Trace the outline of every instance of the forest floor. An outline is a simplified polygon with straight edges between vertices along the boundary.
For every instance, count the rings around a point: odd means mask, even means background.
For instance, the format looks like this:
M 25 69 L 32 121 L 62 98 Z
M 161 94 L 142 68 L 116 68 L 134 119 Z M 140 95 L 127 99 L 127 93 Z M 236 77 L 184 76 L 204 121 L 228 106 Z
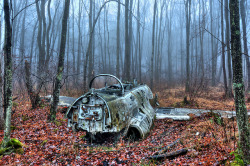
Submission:
M 55 123 L 47 122 L 47 117 L 49 113 L 49 106 L 45 104 L 44 107 L 32 110 L 29 101 L 22 100 L 14 104 L 12 119 L 12 131 L 11 138 L 17 138 L 25 145 L 23 154 L 14 154 L 0 156 L 0 165 L 96 165 L 229 165 L 234 161 L 235 157 L 231 152 L 236 151 L 238 135 L 236 122 L 235 118 L 229 119 L 223 119 L 212 113 L 206 113 L 199 117 L 190 115 L 192 118 L 188 121 L 174 121 L 170 119 L 156 120 L 153 128 L 148 137 L 143 140 L 132 142 L 121 140 L 114 144 L 112 142 L 99 145 L 90 143 L 84 140 L 85 132 L 73 132 L 67 125 L 67 121 L 64 117 L 64 114 L 59 110 L 57 114 L 57 119 Z M 176 107 L 195 108 L 213 110 L 234 110 L 234 103 L 233 99 L 223 99 L 223 91 L 218 88 L 209 89 L 209 92 L 201 93 L 187 99 L 191 102 L 186 105 L 183 101 L 184 88 L 175 88 L 158 92 L 160 105 L 163 107 Z M 186 148 L 188 150 L 186 154 L 170 158 L 164 158 L 160 160 L 152 160 L 148 158 L 164 147 L 172 143 L 177 140 L 179 141 L 173 147 L 169 148 L 165 154 Z M 3 140 L 3 131 L 0 131 L 0 140 Z M 250 103 L 247 102 L 247 108 L 250 109 Z

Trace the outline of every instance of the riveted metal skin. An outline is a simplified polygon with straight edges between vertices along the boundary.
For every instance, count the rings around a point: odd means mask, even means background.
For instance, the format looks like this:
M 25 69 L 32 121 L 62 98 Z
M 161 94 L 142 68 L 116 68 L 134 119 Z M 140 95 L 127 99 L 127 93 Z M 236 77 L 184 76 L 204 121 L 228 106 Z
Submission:
M 90 85 L 90 89 L 87 93 L 76 99 L 73 103 L 68 109 L 66 115 L 68 122 L 68 126 L 75 130 L 82 130 L 86 132 L 93 137 L 97 136 L 106 136 L 110 134 L 114 134 L 119 133 L 125 136 L 130 133 L 136 134 L 132 137 L 136 137 L 137 139 L 141 139 L 145 138 L 150 131 L 154 121 L 155 117 L 155 112 L 150 104 L 149 99 L 153 99 L 153 95 L 149 87 L 145 84 L 139 85 L 136 83 L 122 83 L 119 79 L 112 75 L 104 74 L 100 74 L 102 75 L 95 76 L 93 80 L 91 80 Z M 119 84 L 114 84 L 110 86 L 98 89 L 93 89 L 92 86 L 94 79 L 101 76 L 110 77 L 117 79 Z

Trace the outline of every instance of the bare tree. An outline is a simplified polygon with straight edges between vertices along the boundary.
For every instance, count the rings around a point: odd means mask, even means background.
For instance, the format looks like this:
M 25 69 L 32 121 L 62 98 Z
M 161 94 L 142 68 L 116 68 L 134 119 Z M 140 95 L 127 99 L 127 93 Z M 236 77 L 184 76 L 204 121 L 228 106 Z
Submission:
M 49 20 L 48 21 L 48 25 L 46 31 L 46 50 L 45 65 L 45 71 L 47 71 L 49 67 L 49 61 L 51 57 L 50 48 L 51 43 L 50 38 L 51 37 L 50 34 L 51 27 L 52 21 L 51 14 L 50 9 L 51 11 L 50 5 L 51 7 L 51 0 L 48 0 L 47 11 Z M 44 19 L 45 21 L 45 17 L 44 15 Z M 46 24 L 45 25 L 46 27 Z
M 21 35 L 20 44 L 20 51 L 21 55 L 20 60 L 23 61 L 24 59 L 25 53 L 25 49 L 24 44 L 25 46 L 25 39 L 24 41 L 25 37 L 25 33 L 26 33 L 25 27 L 26 23 L 25 25 L 26 15 L 26 10 L 24 10 L 24 12 L 22 22 L 21 33 L 20 37 Z M 27 0 L 24 4 L 24 6 L 27 6 Z
M 172 9 L 173 9 L 172 6 L 170 11 L 169 12 L 169 16 L 167 13 L 167 20 L 168 38 L 167 42 L 168 44 L 167 49 L 168 47 L 167 51 L 168 49 L 168 83 L 170 86 L 171 87 L 173 82 L 173 78 L 172 78 L 173 73 L 172 69 L 173 71 L 172 58 L 172 51 L 173 51 L 171 47 L 172 47 L 172 19 L 173 15 L 172 12 L 173 14 Z
M 222 0 L 221 3 L 221 37 L 222 53 L 222 67 L 223 71 L 224 85 L 225 95 L 226 99 L 228 96 L 228 92 L 227 79 L 226 67 L 225 62 L 225 51 L 224 36 L 224 22 L 223 15 L 224 17 L 223 13 L 224 5 Z
M 129 79 L 130 81 L 130 71 L 131 69 L 130 70 L 131 63 L 130 65 L 131 58 L 131 54 L 129 38 L 129 1 L 131 0 L 126 0 L 125 3 L 125 52 L 124 69 L 124 79 L 128 81 Z
M 154 52 L 155 44 L 155 26 L 156 14 L 157 4 L 157 0 L 155 0 L 154 4 L 154 8 L 153 21 L 152 36 L 152 53 L 151 58 L 150 73 L 150 88 L 153 89 L 154 72 L 154 56 L 155 50 Z
M 184 75 L 185 71 L 184 73 L 184 66 L 185 68 L 184 63 L 185 63 L 184 60 L 185 54 L 184 56 L 183 43 L 183 23 L 184 25 L 183 21 L 184 22 L 182 14 L 184 13 L 182 11 L 184 10 L 181 10 L 180 19 L 180 41 L 181 39 L 180 43 L 181 41 L 180 46 L 181 60 L 181 76 L 183 79 Z
M 250 143 L 250 133 L 249 124 L 246 106 L 245 104 L 244 85 L 243 79 L 242 60 L 241 44 L 240 31 L 240 26 L 239 5 L 239 1 L 237 0 L 230 0 L 230 16 L 231 38 L 231 46 L 232 54 L 233 76 L 233 82 L 235 101 L 236 113 L 238 130 L 239 132 L 239 147 L 240 151 L 243 155 L 243 160 L 245 165 L 246 165 L 250 164 L 250 149 L 249 151 Z
M 230 42 L 230 34 L 229 15 L 229 11 L 228 0 L 225 0 L 225 5 L 224 3 L 225 9 L 224 7 L 225 11 L 225 15 L 226 27 L 226 44 L 227 50 L 228 70 L 228 90 L 227 95 L 229 98 L 233 97 L 232 90 L 232 66 L 231 59 Z
M 2 65 L 3 65 L 2 60 L 3 56 L 1 56 L 0 61 L 0 130 L 3 130 L 4 128 L 4 115 L 3 100 L 3 80 Z M 0 16 L 0 27 L 2 26 L 2 14 L 3 10 L 2 9 Z M 2 37 L 2 33 L 1 28 L 0 29 L 0 38 Z
M 212 61 L 212 86 L 215 86 L 216 82 L 215 84 L 216 69 L 216 63 L 217 59 L 215 55 L 214 46 L 213 36 L 211 34 L 211 45 Z M 211 0 L 209 0 L 210 8 L 210 20 L 211 22 L 210 26 L 211 32 L 213 35 L 213 1 Z
M 70 0 L 65 0 L 64 12 L 62 22 L 61 40 L 59 56 L 57 72 L 55 83 L 55 86 L 53 92 L 53 101 L 51 105 L 50 112 L 50 114 L 48 118 L 50 121 L 54 121 L 56 118 L 56 113 L 59 100 L 60 93 L 61 83 L 64 67 L 65 50 L 66 44 L 67 25 L 68 21 L 69 13 Z
M 191 0 L 186 0 L 185 3 L 185 7 L 186 23 L 186 57 L 187 55 L 186 60 L 186 82 L 185 91 L 188 92 L 189 92 L 190 88 L 190 64 L 189 57 L 190 59 L 189 55 L 190 35 L 190 28 L 191 12 Z
M 77 52 L 77 74 L 78 78 L 80 76 L 81 66 L 81 51 L 82 51 L 81 47 L 82 37 L 81 38 L 82 34 L 81 36 L 82 30 L 81 26 L 82 10 L 82 5 L 81 1 L 79 1 L 78 18 L 78 32 L 79 36 L 78 37 Z M 77 79 L 77 83 L 79 83 L 79 80 L 81 79 Z M 86 75 L 87 74 L 84 74 L 84 79 Z M 84 73 L 86 73 L 85 70 Z M 86 61 L 85 63 L 87 63 Z
M 12 62 L 11 47 L 12 31 L 10 21 L 10 13 L 9 4 L 8 0 L 4 0 L 4 10 L 5 30 L 5 35 L 4 54 L 5 59 L 4 74 L 4 98 L 5 96 L 4 102 L 5 122 L 4 133 L 4 137 L 2 143 L 2 147 L 6 147 L 10 139 L 11 129 L 10 130 L 11 122 L 12 102 Z
M 89 62 L 88 77 L 89 81 L 93 76 L 93 58 L 94 60 L 93 55 L 93 48 L 94 34 L 93 36 L 91 41 L 90 39 L 90 43 L 89 58 Z M 89 8 L 89 34 L 91 33 L 93 26 L 93 3 L 94 5 L 93 0 L 89 0 L 90 7 Z M 92 32 L 94 33 L 94 31 Z
M 45 11 L 45 0 L 41 0 L 40 5 L 38 0 L 36 0 L 36 7 L 39 24 L 38 27 L 38 34 L 37 39 L 39 51 L 39 56 L 37 70 L 37 76 L 39 76 L 38 82 L 40 82 L 37 84 L 41 84 L 41 82 L 44 78 L 45 70 L 44 72 L 45 62 L 46 53 L 45 48 L 46 30 L 46 26 Z
M 26 59 L 25 64 L 25 80 L 26 86 L 28 93 L 29 97 L 30 95 L 30 99 L 32 106 L 33 110 L 34 109 L 38 106 L 40 105 L 40 98 L 39 93 L 35 92 L 35 90 L 33 88 L 33 83 L 31 77 L 31 66 L 30 64 Z M 38 90 L 39 92 L 40 90 L 40 89 Z M 41 86 L 39 87 L 41 88 Z
M 132 78 L 133 74 L 131 74 L 131 72 L 134 67 L 133 62 L 134 64 L 133 57 L 133 36 L 132 38 L 133 34 L 132 22 L 132 18 L 133 12 L 132 14 L 133 4 L 133 0 L 129 0 L 130 4 L 129 2 L 129 44 L 130 60 L 128 62 L 129 74 L 130 72 L 128 81 L 131 81 L 131 76 Z
M 161 71 L 160 73 L 161 67 L 161 63 L 162 63 L 160 59 L 162 58 L 162 52 L 163 44 L 163 40 L 165 35 L 163 35 L 166 28 L 165 27 L 167 26 L 164 26 L 163 30 L 162 31 L 163 19 L 163 14 L 165 10 L 163 10 L 166 4 L 166 1 L 163 1 L 160 6 L 161 6 L 160 9 L 160 17 L 159 22 L 160 20 L 158 34 L 155 35 L 158 36 L 157 39 L 158 42 L 156 52 L 155 50 L 156 55 L 155 60 L 155 81 L 159 83 L 160 81 L 160 77 Z M 168 18 L 168 14 L 166 11 L 166 17 L 167 19 L 165 20 L 169 20 Z M 164 25 L 168 25 L 165 21 L 166 24 Z
M 120 59 L 119 61 L 120 57 L 120 13 L 121 11 L 120 0 L 118 0 L 118 4 L 116 5 L 118 5 L 117 18 L 117 34 L 116 49 L 116 75 L 119 79 L 120 73 L 120 67 L 119 63 Z
M 241 0 L 240 3 L 240 10 L 242 23 L 243 35 L 243 39 L 244 53 L 246 57 L 247 68 L 248 78 L 248 85 L 247 89 L 249 92 L 250 88 L 250 64 L 248 52 L 247 41 L 248 43 L 247 38 L 246 23 L 246 12 L 245 8 L 246 0 Z
M 4 116 L 3 101 L 3 91 L 2 86 L 3 88 L 3 83 L 2 68 L 2 57 L 0 60 L 0 130 L 3 130 L 4 128 Z
M 200 69 L 202 76 L 201 76 L 203 80 L 204 74 L 204 58 L 203 51 L 204 53 L 203 47 L 204 39 L 204 35 L 205 19 L 205 14 L 204 5 L 205 5 L 203 0 L 202 1 L 202 5 L 200 1 L 200 0 L 199 1 L 199 24 L 200 34 L 199 32 L 200 36 L 200 63 L 199 63 L 200 65 Z M 202 13 L 201 11 L 202 9 Z M 201 17 L 203 18 L 200 18 Z

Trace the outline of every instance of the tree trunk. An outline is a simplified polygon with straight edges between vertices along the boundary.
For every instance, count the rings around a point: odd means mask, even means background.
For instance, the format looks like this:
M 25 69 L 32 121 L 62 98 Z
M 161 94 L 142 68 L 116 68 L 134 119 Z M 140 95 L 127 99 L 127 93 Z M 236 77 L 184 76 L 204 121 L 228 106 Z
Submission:
M 43 25 L 42 31 L 43 29 L 42 34 L 42 49 L 43 53 L 42 58 L 42 68 L 44 69 L 42 69 L 44 72 L 45 62 L 46 52 L 45 50 L 46 46 L 45 48 L 46 36 L 46 27 L 47 29 L 46 25 L 45 10 L 45 5 L 46 1 L 45 0 L 41 0 L 41 9 L 40 13 L 41 11 L 42 23 L 42 27 Z M 45 73 L 43 72 L 42 72 L 43 74 Z
M 16 29 L 17 25 L 17 19 L 14 19 L 11 26 L 12 26 L 12 42 L 11 47 L 12 45 L 12 52 L 11 50 L 12 54 L 15 54 L 14 50 L 15 44 L 14 39 L 16 32 L 17 27 Z M 17 6 L 18 5 L 16 5 L 18 1 L 14 1 L 12 2 L 12 6 L 13 14 L 16 15 L 17 13 L 17 9 L 18 11 Z
M 20 60 L 22 65 L 23 64 L 25 53 L 25 49 L 24 44 L 25 46 L 25 39 L 24 41 L 25 37 L 25 31 L 26 33 L 25 26 L 26 14 L 26 10 L 24 10 L 24 13 L 22 21 L 22 26 L 21 33 L 20 37 L 21 35 L 20 42 L 20 51 L 21 55 Z M 24 6 L 27 6 L 27 0 L 24 4 Z
M 41 54 L 43 54 L 42 49 L 42 38 L 41 40 L 42 36 L 42 20 L 40 10 L 39 3 L 40 2 L 36 1 L 36 8 L 38 20 L 38 28 L 37 41 L 39 53 L 39 58 L 37 68 L 37 75 L 39 76 L 41 75 L 42 61 L 42 59 L 41 61 L 43 55 Z
M 183 21 L 184 23 L 182 15 L 182 11 L 181 10 L 180 21 L 180 45 L 181 59 L 181 78 L 184 78 L 184 56 L 185 58 L 183 47 Z
M 212 52 L 211 50 L 212 56 L 212 86 L 215 86 L 215 82 L 216 70 L 216 62 L 217 58 L 215 57 L 214 46 L 213 36 L 211 35 L 211 45 L 212 49 L 211 47 Z M 213 4 L 212 0 L 209 1 L 210 5 L 210 20 L 211 22 L 210 27 L 211 25 L 210 29 L 212 35 L 213 34 Z
M 154 77 L 156 82 L 159 84 L 159 80 L 160 74 L 159 70 L 160 62 L 160 52 L 161 40 L 162 28 L 161 30 L 162 25 L 163 13 L 164 11 L 163 10 L 164 4 L 161 4 L 160 12 L 159 27 L 156 28 L 158 32 L 156 32 L 156 35 L 155 33 L 157 40 L 156 38 L 157 43 L 155 51 L 155 77 Z M 157 15 L 156 18 L 158 18 Z M 159 12 L 158 10 L 157 12 Z
M 134 73 L 132 75 L 131 72 L 134 66 L 133 65 L 134 61 L 133 60 L 133 40 L 132 35 L 133 37 L 132 19 L 133 0 L 129 0 L 130 4 L 129 5 L 129 46 L 130 58 L 128 62 L 129 62 L 128 65 L 130 75 L 129 73 L 129 80 L 127 81 L 132 81 L 130 80 L 134 78 L 132 78 Z
M 116 75 L 119 79 L 120 75 L 120 68 L 119 63 L 120 59 L 119 61 L 120 55 L 120 9 L 121 11 L 120 7 L 121 9 L 120 4 L 120 0 L 118 0 L 118 5 L 117 20 L 117 36 L 116 51 Z
M 105 42 L 106 44 L 107 49 L 108 63 L 108 71 L 107 69 L 108 73 L 111 73 L 111 60 L 110 55 L 111 57 L 110 52 L 110 37 L 109 30 L 108 15 L 108 9 L 105 14 L 106 14 L 106 21 L 105 26 L 106 24 L 106 29 L 105 33 L 107 33 L 107 42 Z
M 233 76 L 233 84 L 235 100 L 236 113 L 238 130 L 239 132 L 239 148 L 243 155 L 243 159 L 245 164 L 246 165 L 250 164 L 250 132 L 248 119 L 246 106 L 245 103 L 244 84 L 243 80 L 242 59 L 241 44 L 240 31 L 240 27 L 239 6 L 239 1 L 237 0 L 230 0 L 230 14 L 231 36 L 231 46 L 232 54 Z
M 155 45 L 154 47 L 155 41 L 154 42 L 155 38 L 155 24 L 156 14 L 157 4 L 157 0 L 155 0 L 154 4 L 154 8 L 153 21 L 152 36 L 152 51 L 151 58 L 150 73 L 150 86 L 151 90 L 153 90 L 153 86 L 154 74 L 154 49 Z
M 2 86 L 3 88 L 3 83 L 2 68 L 2 59 L 0 59 L 0 130 L 3 130 L 4 128 L 4 116 L 3 101 L 3 91 Z
M 41 36 L 40 41 L 41 39 L 40 44 L 41 44 L 40 48 L 41 50 L 39 52 L 39 63 L 38 67 L 39 65 L 38 74 L 39 72 L 38 76 L 42 79 L 38 79 L 40 80 L 39 82 L 43 81 L 43 80 L 45 76 L 44 73 L 45 75 L 45 69 L 44 71 L 45 64 L 45 60 L 46 54 L 45 47 L 46 31 L 46 26 L 45 9 L 45 0 L 41 0 L 41 5 L 39 6 L 41 6 L 40 10 L 37 10 L 40 12 L 39 23 L 41 23 L 41 33 L 40 31 Z
M 202 3 L 203 4 L 201 5 L 200 0 L 199 1 L 199 22 L 200 36 L 200 60 L 199 64 L 200 62 L 201 78 L 203 81 L 204 77 L 204 57 L 203 53 L 204 51 L 203 47 L 204 39 L 204 32 L 205 24 L 205 20 L 204 16 L 205 18 L 204 2 L 203 0 Z M 201 7 L 202 5 L 202 13 L 201 12 Z M 202 15 L 202 18 L 200 18 L 201 17 Z
M 1 56 L 0 61 L 0 130 L 4 130 L 4 115 L 3 100 L 3 82 L 2 67 L 2 60 L 3 56 Z M 0 28 L 0 38 L 2 37 L 2 29 Z M 0 18 L 1 18 L 2 18 L 3 12 L 3 11 L 2 9 L 0 16 Z M 0 19 L 0 26 L 1 28 L 2 24 L 2 19 L 1 19 Z
M 8 0 L 4 0 L 4 10 L 5 30 L 5 34 L 4 53 L 5 60 L 4 73 L 4 78 L 5 82 L 4 89 L 5 95 L 4 93 L 5 99 L 4 107 L 5 115 L 5 119 L 4 136 L 2 144 L 2 147 L 6 147 L 10 139 L 11 129 L 10 130 L 11 122 L 12 102 L 12 64 L 11 45 L 12 31 L 10 21 L 10 15 L 9 4 Z
M 156 7 L 155 25 L 155 30 L 154 34 L 155 32 L 154 47 L 155 47 L 154 50 L 154 62 L 153 60 L 154 65 L 152 66 L 154 66 L 153 71 L 153 81 L 157 83 L 157 72 L 158 60 L 157 62 L 158 58 L 157 60 L 158 56 L 158 44 L 159 46 L 158 42 L 159 44 L 158 39 L 158 34 L 160 30 L 159 29 L 159 17 L 158 4 Z M 159 3 L 160 5 L 160 2 Z
M 101 23 L 100 19 L 98 23 L 99 35 L 99 41 L 100 53 L 99 57 L 100 55 L 99 62 L 99 74 L 101 70 L 103 73 L 104 71 L 104 66 L 103 68 L 104 60 L 104 53 L 103 49 L 104 51 L 103 46 L 103 40 L 101 34 Z
M 92 71 L 91 74 L 90 80 L 91 79 L 94 77 L 95 73 L 95 31 L 93 31 L 93 36 L 92 34 L 93 38 L 92 36 L 93 39 L 92 44 L 92 62 L 91 60 L 92 65 L 91 70 Z M 93 21 L 92 20 L 93 24 L 95 22 L 96 8 L 95 4 L 96 4 L 95 0 L 93 0 L 93 11 L 92 15 L 93 15 L 92 19 Z M 92 23 L 92 27 L 94 27 L 93 25 Z
M 65 0 L 65 5 L 63 17 L 62 22 L 61 40 L 60 46 L 59 59 L 58 64 L 57 73 L 54 90 L 53 91 L 53 101 L 51 105 L 50 112 L 50 114 L 48 118 L 50 121 L 54 121 L 56 118 L 56 113 L 59 100 L 60 93 L 61 83 L 64 67 L 65 49 L 66 43 L 67 25 L 69 14 L 69 12 L 70 0 Z
M 126 0 L 125 3 L 125 53 L 124 70 L 124 79 L 127 81 L 131 80 L 130 79 L 130 65 L 131 57 L 129 37 L 129 0 Z
M 136 27 L 137 25 L 136 39 L 135 54 L 135 74 L 138 79 L 139 73 L 139 62 L 140 46 L 140 1 L 138 0 L 137 7 L 137 23 Z
M 116 0 L 108 0 L 110 1 L 105 1 L 97 13 L 96 19 L 95 17 L 94 19 L 94 23 L 93 21 L 92 28 L 90 34 L 89 40 L 86 53 L 84 67 L 84 81 L 83 79 L 84 85 L 84 89 L 85 91 L 87 87 L 86 84 L 87 86 L 86 80 L 87 68 L 87 64 L 89 63 L 87 63 L 89 58 L 91 49 L 93 49 L 91 45 L 93 39 L 95 28 L 95 26 L 97 22 L 103 8 L 105 8 L 105 5 L 110 2 L 112 1 L 116 1 L 117 2 Z M 105 23 L 105 18 L 104 21 Z M 105 29 L 105 26 L 104 27 Z M 105 33 L 104 34 L 105 36 Z M 106 61 L 106 58 L 105 59 Z
M 172 23 L 171 19 L 172 15 L 170 12 L 170 16 L 166 19 L 168 19 L 168 26 L 167 24 L 168 30 L 168 83 L 170 88 L 172 85 L 172 47 L 171 49 L 172 45 L 171 43 L 172 43 L 171 39 L 172 41 L 172 25 L 171 21 Z
M 60 15 L 59 19 L 56 19 L 57 13 L 59 13 L 58 10 L 60 6 L 60 2 L 58 0 L 55 7 L 55 10 L 52 23 L 50 34 L 50 41 L 49 39 L 50 46 L 50 50 L 54 50 L 54 47 L 56 43 L 57 38 L 59 38 L 58 36 L 60 35 L 58 35 L 60 32 L 60 26 L 56 26 L 60 24 L 62 18 Z M 46 60 L 48 63 L 49 61 L 50 58 L 52 62 L 54 58 L 53 54 L 54 52 L 55 51 L 50 51 L 49 54 L 50 54 Z M 48 68 L 49 63 L 47 66 Z M 58 40 L 59 42 L 59 39 Z
M 243 38 L 244 52 L 246 59 L 248 79 L 248 84 L 247 91 L 249 91 L 250 89 L 250 64 L 248 52 L 247 42 L 247 38 L 246 23 L 246 9 L 245 11 L 246 0 L 241 0 L 240 3 L 240 8 L 242 24 L 243 34 Z
M 81 65 L 80 67 L 81 64 L 81 34 L 80 36 L 81 32 L 81 15 L 82 11 L 81 13 L 82 8 L 81 10 L 82 6 L 80 2 L 82 1 L 79 1 L 79 7 L 78 11 L 79 9 L 78 16 L 78 35 L 79 33 L 78 39 L 78 43 L 77 54 L 78 52 L 77 57 L 77 75 L 76 80 L 77 78 L 76 82 L 79 84 L 81 67 L 80 69 Z
M 222 52 L 222 64 L 223 74 L 224 82 L 225 98 L 229 97 L 228 96 L 228 92 L 227 79 L 226 71 L 225 60 L 225 51 L 224 36 L 224 25 L 223 12 L 224 4 L 223 6 L 223 1 L 221 1 L 221 36 Z
M 89 62 L 88 75 L 88 80 L 90 80 L 93 76 L 93 62 L 92 64 L 93 60 L 93 40 L 89 40 L 90 42 L 89 46 L 90 45 L 89 53 L 88 57 L 89 55 L 89 60 L 88 64 Z M 89 10 L 89 35 L 91 35 L 92 30 L 93 26 L 93 0 L 89 0 L 90 5 Z M 90 38 L 90 36 L 88 37 Z M 93 36 L 94 38 L 94 35 Z
M 199 58 L 198 51 L 198 37 L 195 37 L 195 73 L 194 73 L 196 78 L 198 78 L 198 74 L 199 76 L 198 71 Z M 199 25 L 195 25 L 195 34 L 198 34 L 199 29 L 197 29 Z M 195 21 L 196 23 L 196 17 L 194 17 Z
M 32 64 L 33 58 L 33 51 L 35 36 L 36 29 L 37 27 L 38 21 L 37 21 L 33 29 L 32 39 L 31 43 L 30 54 L 29 63 Z
M 229 0 L 225 0 L 225 9 L 224 7 L 225 12 L 226 28 L 226 40 L 227 52 L 228 68 L 228 89 L 227 93 L 229 93 L 226 95 L 230 98 L 234 97 L 233 96 L 232 91 L 232 74 L 231 63 L 231 59 L 230 42 L 230 34 L 229 29 L 230 31 L 229 18 L 229 13 L 228 8 L 229 10 L 228 1 Z
M 75 35 L 75 30 L 74 25 L 75 27 L 75 23 L 74 19 L 75 21 L 74 10 L 75 10 L 74 8 L 74 4 L 73 2 L 75 1 L 71 1 L 72 3 L 72 14 L 73 12 L 72 17 L 73 17 L 72 20 L 72 42 L 71 40 L 72 45 L 72 49 L 73 63 L 73 67 L 72 65 L 73 69 L 73 80 L 74 84 L 76 83 L 76 79 L 75 75 L 76 71 L 75 58 L 76 60 L 75 55 L 75 37 L 74 39 Z
M 139 79 L 141 83 L 142 81 L 142 49 L 144 44 L 145 28 L 142 29 L 142 33 L 138 34 L 141 36 L 139 36 L 140 40 L 138 41 L 140 41 L 139 56 Z M 145 18 L 146 20 L 145 15 L 146 14 L 143 14 L 142 15 L 144 16 L 143 23 L 143 27 L 145 26 L 145 21 L 146 23 Z M 145 13 L 146 9 L 146 8 L 145 4 L 143 9 L 144 11 L 144 13 Z M 143 35 L 140 35 L 141 34 Z
M 48 24 L 46 32 L 46 51 L 45 66 L 45 70 L 46 72 L 49 68 L 49 64 L 50 56 L 51 55 L 50 52 L 50 38 L 51 36 L 49 35 L 50 33 L 52 18 L 51 20 L 51 12 L 50 14 L 51 7 L 50 9 L 51 4 L 51 0 L 49 0 L 48 3 L 47 9 L 49 21 L 48 20 Z
M 107 71 L 107 66 L 106 68 L 107 64 L 106 62 L 107 58 L 107 47 L 105 46 L 107 46 L 106 42 L 107 44 L 106 33 L 106 18 L 107 20 L 106 15 L 105 13 L 104 15 L 103 24 L 103 29 L 104 31 L 103 32 L 104 36 L 103 34 L 104 40 L 104 45 L 103 43 L 104 51 L 104 55 L 103 60 L 104 58 L 103 63 L 103 70 L 105 74 Z M 106 12 L 106 6 L 104 9 L 104 13 Z
M 190 38 L 189 40 L 190 32 L 190 28 L 191 12 L 191 0 L 186 0 L 185 5 L 186 21 L 186 57 L 187 55 L 186 62 L 186 82 L 185 91 L 188 92 L 190 91 L 190 70 L 189 53 L 189 49 L 190 41 L 189 43 Z
M 66 89 L 68 92 L 70 83 L 69 74 L 69 59 L 70 45 L 69 46 L 70 40 L 70 19 L 68 23 L 67 34 L 67 42 L 66 40 L 67 46 L 67 56 L 66 60 L 67 58 L 66 62 L 67 66 L 66 71 L 66 78 L 67 76 L 66 83 Z
M 31 67 L 28 61 L 25 61 L 25 81 L 27 90 L 30 97 L 31 105 L 32 103 L 32 108 L 34 109 L 38 107 L 40 103 L 40 98 L 38 93 L 37 93 L 33 90 L 33 86 L 31 78 Z

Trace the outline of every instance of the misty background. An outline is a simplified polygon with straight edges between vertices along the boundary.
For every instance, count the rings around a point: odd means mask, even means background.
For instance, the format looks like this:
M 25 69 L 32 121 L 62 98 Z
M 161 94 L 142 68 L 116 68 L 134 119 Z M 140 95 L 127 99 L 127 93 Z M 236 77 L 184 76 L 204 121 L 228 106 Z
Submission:
M 148 1 L 142 0 L 117 0 L 113 1 L 101 0 L 71 0 L 67 35 L 63 88 L 83 90 L 86 85 L 95 74 L 106 73 L 113 74 L 125 81 L 133 81 L 133 79 L 149 84 L 152 89 L 156 87 L 169 87 L 184 86 L 189 72 L 190 86 L 211 86 L 232 87 L 232 71 L 231 67 L 229 13 L 228 0 L 152 0 Z M 12 0 L 10 4 L 11 8 L 12 28 L 12 45 L 14 76 L 14 86 L 17 91 L 25 89 L 24 76 L 24 62 L 27 61 L 31 64 L 32 80 L 38 82 L 42 81 L 45 88 L 48 92 L 52 91 L 53 82 L 55 78 L 60 44 L 61 25 L 64 6 L 63 0 Z M 248 51 L 250 46 L 250 19 L 249 15 L 250 5 L 246 0 L 241 0 L 244 7 L 247 44 Z M 242 45 L 243 59 L 244 78 L 248 86 L 248 68 L 249 58 L 243 43 L 243 30 L 241 31 Z M 3 6 L 1 1 L 0 11 L 1 17 L 0 28 L 1 49 L 4 44 L 4 21 Z M 242 27 L 242 16 L 240 24 Z M 0 58 L 3 60 L 3 53 Z M 126 6 L 128 11 L 126 16 Z

